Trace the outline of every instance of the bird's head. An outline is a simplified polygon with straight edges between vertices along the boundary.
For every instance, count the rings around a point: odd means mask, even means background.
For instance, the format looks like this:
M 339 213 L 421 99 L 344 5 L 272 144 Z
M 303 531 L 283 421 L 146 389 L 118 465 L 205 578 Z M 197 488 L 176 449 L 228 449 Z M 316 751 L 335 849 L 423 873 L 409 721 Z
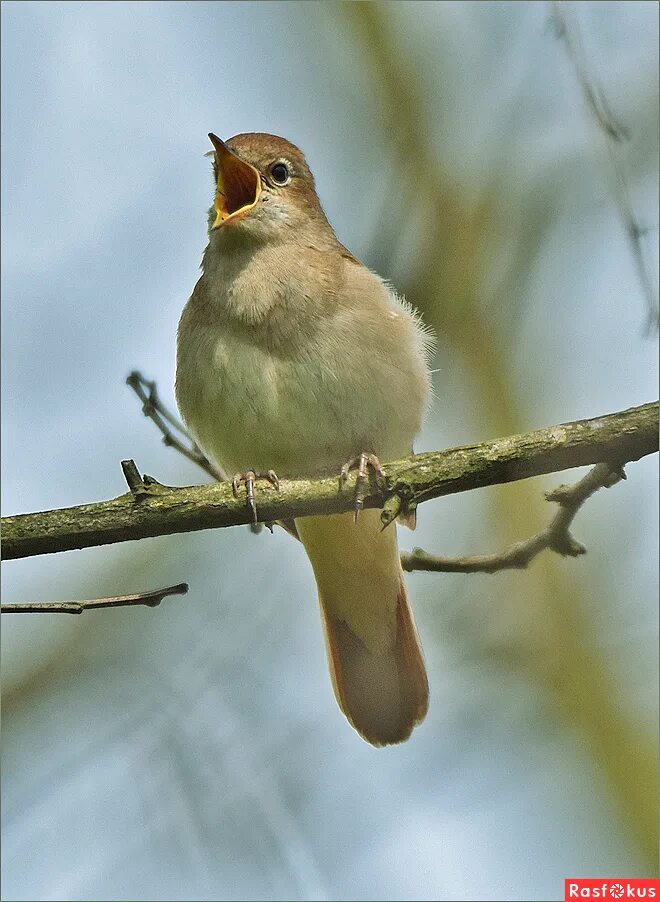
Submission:
M 325 231 L 329 227 L 316 192 L 313 176 L 301 151 L 293 144 L 280 137 L 259 133 L 240 134 L 224 142 L 212 133 L 208 135 L 213 145 L 213 165 L 216 188 L 214 205 L 210 212 L 209 224 L 210 232 L 238 232 L 266 240 L 283 238 L 322 226 Z

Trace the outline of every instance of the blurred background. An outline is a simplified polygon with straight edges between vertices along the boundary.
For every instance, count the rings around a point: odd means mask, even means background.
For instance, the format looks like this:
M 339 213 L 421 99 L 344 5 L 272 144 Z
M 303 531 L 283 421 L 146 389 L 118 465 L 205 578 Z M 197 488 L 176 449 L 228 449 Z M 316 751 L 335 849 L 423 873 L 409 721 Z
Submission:
M 3 514 L 13 514 L 106 499 L 126 491 L 118 461 L 130 457 L 165 484 L 206 482 L 203 472 L 164 446 L 124 381 L 134 367 L 157 380 L 163 398 L 172 405 L 177 318 L 196 280 L 213 190 L 206 135 L 266 130 L 301 145 L 316 176 L 320 197 L 341 241 L 406 295 L 436 331 L 435 403 L 416 450 L 436 449 L 623 409 L 657 398 L 657 330 L 648 326 L 657 285 L 658 104 L 658 6 L 651 2 L 566 4 L 559 18 L 548 3 L 141 3 L 2 3 L 2 376 Z M 657 871 L 657 459 L 630 464 L 627 482 L 596 495 L 578 516 L 574 532 L 590 551 L 580 560 L 541 556 L 527 572 L 485 576 L 410 574 L 407 578 L 432 684 L 430 715 L 404 746 L 374 750 L 352 731 L 336 707 L 327 671 L 312 573 L 299 545 L 281 531 L 254 536 L 245 527 L 194 533 L 7 563 L 3 569 L 3 601 L 65 600 L 144 590 L 187 580 L 191 591 L 157 608 L 3 618 L 3 898 L 8 900 L 561 899 L 566 876 L 652 876 Z M 492 552 L 543 527 L 553 512 L 542 491 L 583 474 L 576 471 L 434 501 L 420 506 L 417 534 L 401 531 L 401 545 L 444 554 Z M 585 72 L 627 134 L 618 143 L 597 123 L 579 80 Z M 628 196 L 644 270 L 623 225 Z

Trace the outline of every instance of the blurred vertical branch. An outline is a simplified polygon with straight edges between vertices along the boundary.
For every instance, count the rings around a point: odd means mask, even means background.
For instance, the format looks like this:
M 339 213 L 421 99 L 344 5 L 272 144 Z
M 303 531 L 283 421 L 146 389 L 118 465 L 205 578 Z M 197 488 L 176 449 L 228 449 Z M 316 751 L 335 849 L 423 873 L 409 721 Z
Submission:
M 409 187 L 397 208 L 412 208 L 424 216 L 423 243 L 408 273 L 408 283 L 398 285 L 421 310 L 447 346 L 457 353 L 469 370 L 476 386 L 472 400 L 481 422 L 501 434 L 519 432 L 524 422 L 521 388 L 513 374 L 501 321 L 492 314 L 497 305 L 483 303 L 492 265 L 502 253 L 507 211 L 497 190 L 497 172 L 482 197 L 474 198 L 438 163 L 425 121 L 433 112 L 426 108 L 424 87 L 409 55 L 405 57 L 393 28 L 387 4 L 365 2 L 339 4 L 381 97 L 384 114 L 383 138 L 411 172 L 424 175 Z M 568 582 L 554 560 L 547 558 L 521 580 L 503 579 L 498 588 L 503 605 L 515 606 L 509 643 L 500 660 L 539 686 L 569 730 L 578 730 L 600 772 L 605 773 L 624 823 L 653 871 L 657 865 L 657 814 L 658 782 L 656 750 L 651 736 L 643 734 L 626 712 L 611 663 L 596 643 L 594 626 L 589 622 L 587 597 L 576 582 Z M 492 528 L 506 544 L 535 531 L 543 515 L 532 487 L 521 484 L 505 495 L 497 489 L 492 490 Z M 524 234 L 512 265 L 519 282 L 529 270 L 544 227 L 543 216 L 535 215 L 535 235 Z
M 648 332 L 658 328 L 660 312 L 653 280 L 646 262 L 642 240 L 647 231 L 639 222 L 635 213 L 631 196 L 626 155 L 626 144 L 629 138 L 628 130 L 619 123 L 611 111 L 603 90 L 594 73 L 590 69 L 577 18 L 565 0 L 552 0 L 552 10 L 557 36 L 563 40 L 568 55 L 572 63 L 587 106 L 604 137 L 612 171 L 614 192 L 626 237 L 629 242 L 639 281 L 647 308 L 646 328 Z

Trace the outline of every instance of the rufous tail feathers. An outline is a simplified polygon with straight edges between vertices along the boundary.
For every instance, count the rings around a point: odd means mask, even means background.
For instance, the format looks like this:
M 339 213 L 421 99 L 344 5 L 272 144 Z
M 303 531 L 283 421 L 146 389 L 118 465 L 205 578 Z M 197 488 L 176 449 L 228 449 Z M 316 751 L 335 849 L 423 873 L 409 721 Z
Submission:
M 372 745 L 381 746 L 406 741 L 415 726 L 423 720 L 428 708 L 428 684 L 424 662 L 407 596 L 399 559 L 394 527 L 382 531 L 378 511 L 362 511 L 356 524 L 351 514 L 299 519 L 296 524 L 313 566 L 318 586 L 331 678 L 338 704 L 353 727 Z

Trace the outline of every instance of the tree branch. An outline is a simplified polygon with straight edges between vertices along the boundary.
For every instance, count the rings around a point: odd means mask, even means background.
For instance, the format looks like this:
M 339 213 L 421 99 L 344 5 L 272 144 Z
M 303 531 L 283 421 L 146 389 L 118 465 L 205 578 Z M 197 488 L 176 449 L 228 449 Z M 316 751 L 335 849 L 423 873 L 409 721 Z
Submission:
M 430 555 L 422 549 L 416 548 L 409 554 L 405 553 L 401 555 L 402 568 L 408 572 L 419 571 L 466 573 L 493 573 L 508 569 L 525 569 L 532 560 L 546 548 L 564 556 L 578 556 L 586 553 L 586 548 L 571 535 L 570 526 L 579 509 L 590 496 L 600 488 L 608 488 L 627 477 L 621 468 L 614 469 L 610 464 L 597 464 L 583 479 L 573 485 L 562 485 L 551 491 L 545 493 L 546 500 L 556 502 L 561 506 L 547 528 L 526 540 L 513 544 L 500 553 L 459 557 L 444 557 Z
M 601 417 L 569 423 L 450 450 L 419 454 L 384 465 L 386 484 L 382 487 L 372 481 L 363 506 L 383 509 L 381 518 L 385 527 L 401 513 L 412 511 L 418 504 L 431 498 L 605 461 L 615 468 L 658 450 L 658 402 Z M 166 487 L 147 475 L 127 493 L 111 500 L 64 509 L 2 518 L 4 558 L 11 559 L 202 529 L 239 525 L 250 522 L 251 512 L 242 499 L 233 497 L 230 483 L 185 487 Z M 281 481 L 279 492 L 267 484 L 259 487 L 259 519 L 266 523 L 303 516 L 345 512 L 353 509 L 354 475 L 341 490 L 337 476 L 325 478 Z
M 147 592 L 89 600 L 61 602 L 10 603 L 1 605 L 1 613 L 64 613 L 79 614 L 88 609 L 95 609 L 112 607 L 145 605 L 151 607 L 157 607 L 165 597 L 187 593 L 189 588 L 186 582 L 172 586 Z

